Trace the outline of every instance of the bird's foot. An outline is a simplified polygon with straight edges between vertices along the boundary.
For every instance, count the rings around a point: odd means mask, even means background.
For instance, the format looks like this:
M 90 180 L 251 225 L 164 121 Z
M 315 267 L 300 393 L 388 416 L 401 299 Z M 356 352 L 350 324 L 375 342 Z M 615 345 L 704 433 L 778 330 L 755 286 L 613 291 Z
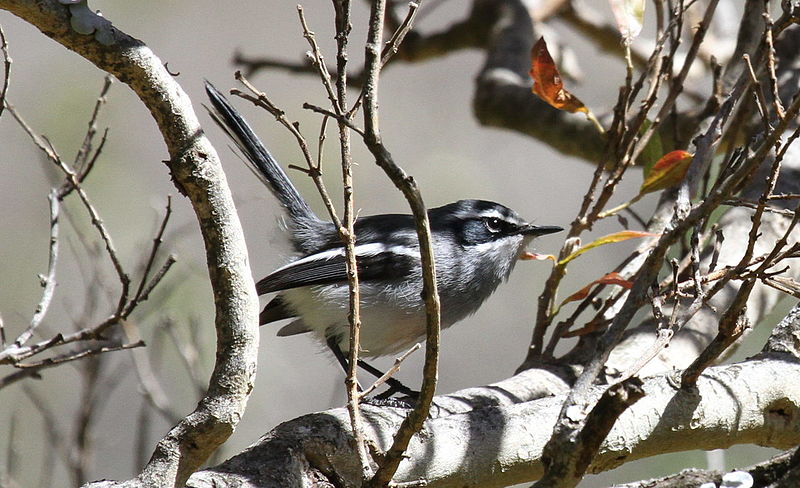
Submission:
M 367 405 L 378 407 L 386 407 L 404 409 L 408 410 L 413 409 L 416 404 L 416 397 L 388 397 L 384 398 L 383 395 L 373 396 L 365 397 L 360 400 L 360 403 Z

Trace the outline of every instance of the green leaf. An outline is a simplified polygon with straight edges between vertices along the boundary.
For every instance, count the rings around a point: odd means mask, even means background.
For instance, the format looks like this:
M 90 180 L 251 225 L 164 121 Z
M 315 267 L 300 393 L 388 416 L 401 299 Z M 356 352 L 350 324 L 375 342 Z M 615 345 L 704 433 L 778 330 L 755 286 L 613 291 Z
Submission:
M 651 136 L 647 144 L 639 156 L 638 161 L 643 167 L 644 178 L 646 178 L 652 168 L 664 153 L 660 132 L 656 131 Z M 653 123 L 649 120 L 645 120 L 639 132 L 640 137 L 646 132 Z

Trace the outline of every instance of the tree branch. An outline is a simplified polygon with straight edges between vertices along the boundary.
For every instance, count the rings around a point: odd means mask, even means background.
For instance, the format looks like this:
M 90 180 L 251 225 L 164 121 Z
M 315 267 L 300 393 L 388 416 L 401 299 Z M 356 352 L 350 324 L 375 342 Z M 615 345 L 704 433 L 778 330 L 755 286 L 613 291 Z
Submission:
M 800 371 L 800 363 L 784 356 L 755 359 L 732 365 L 710 368 L 699 378 L 696 391 L 676 390 L 672 372 L 643 380 L 644 397 L 620 415 L 604 442 L 588 468 L 590 474 L 607 471 L 627 462 L 669 452 L 696 449 L 716 449 L 738 444 L 756 444 L 785 449 L 800 443 L 800 386 L 794 379 Z M 471 389 L 471 395 L 458 393 L 436 398 L 432 417 L 423 425 L 424 439 L 413 439 L 394 479 L 396 483 L 424 482 L 429 487 L 477 486 L 496 487 L 532 481 L 544 475 L 541 455 L 565 398 L 564 394 L 531 401 L 508 400 L 495 404 L 497 394 L 513 378 L 488 387 Z M 357 458 L 350 441 L 348 416 L 344 409 L 336 409 L 299 418 L 280 425 L 247 450 L 218 466 L 196 473 L 187 484 L 194 488 L 237 486 L 242 488 L 296 486 L 324 479 L 335 471 L 343 483 L 356 484 L 360 474 Z M 365 430 L 385 448 L 403 419 L 402 413 L 388 408 L 375 408 L 364 406 Z M 548 372 L 528 370 L 515 381 L 525 382 Z M 432 449 L 425 439 L 433 440 L 448 449 Z M 449 405 L 461 405 L 463 410 L 449 411 Z M 593 394 L 600 395 L 604 388 L 594 387 Z M 470 401 L 474 407 L 463 408 Z
M 93 13 L 81 12 L 52 0 L 0 0 L 0 6 L 40 29 L 44 34 L 84 57 L 130 86 L 149 110 L 158 125 L 170 155 L 166 163 L 179 190 L 190 199 L 200 225 L 208 259 L 208 268 L 216 305 L 217 361 L 206 396 L 198 405 L 197 409 L 178 424 L 160 441 L 149 463 L 133 483 L 144 485 L 173 486 L 182 484 L 232 432 L 242 414 L 254 380 L 258 339 L 257 326 L 257 299 L 249 268 L 242 230 L 215 150 L 203 133 L 189 99 L 151 50 L 141 42 L 124 33 Z M 78 34 L 72 25 L 91 26 L 90 35 Z M 114 482 L 102 482 L 106 487 Z

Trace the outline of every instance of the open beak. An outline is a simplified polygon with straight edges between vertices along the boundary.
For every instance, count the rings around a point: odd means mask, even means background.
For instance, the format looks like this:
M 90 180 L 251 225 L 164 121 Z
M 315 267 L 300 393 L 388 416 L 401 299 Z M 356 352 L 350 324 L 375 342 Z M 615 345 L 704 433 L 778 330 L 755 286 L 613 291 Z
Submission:
M 563 228 L 558 226 L 537 226 L 532 224 L 528 224 L 528 225 L 520 230 L 523 235 L 536 236 L 540 236 L 549 234 L 559 232 L 563 230 Z

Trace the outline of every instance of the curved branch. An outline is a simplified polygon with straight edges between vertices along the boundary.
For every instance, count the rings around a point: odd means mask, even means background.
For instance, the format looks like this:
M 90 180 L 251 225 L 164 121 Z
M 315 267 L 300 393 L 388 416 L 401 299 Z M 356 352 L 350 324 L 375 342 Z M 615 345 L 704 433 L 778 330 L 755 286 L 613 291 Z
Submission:
M 130 483 L 135 485 L 164 486 L 181 485 L 232 432 L 241 417 L 254 381 L 258 342 L 257 323 L 257 300 L 248 262 L 243 234 L 217 153 L 204 135 L 188 97 L 151 50 L 140 41 L 129 36 L 87 9 L 79 11 L 53 0 L 0 0 L 0 6 L 38 28 L 46 35 L 85 58 L 130 86 L 148 109 L 158 125 L 170 155 L 167 165 L 176 186 L 191 202 L 199 222 L 204 241 L 216 308 L 217 360 L 207 393 L 196 409 L 169 432 L 158 444 L 150 461 L 138 478 Z M 87 28 L 92 35 L 80 35 L 72 28 Z

